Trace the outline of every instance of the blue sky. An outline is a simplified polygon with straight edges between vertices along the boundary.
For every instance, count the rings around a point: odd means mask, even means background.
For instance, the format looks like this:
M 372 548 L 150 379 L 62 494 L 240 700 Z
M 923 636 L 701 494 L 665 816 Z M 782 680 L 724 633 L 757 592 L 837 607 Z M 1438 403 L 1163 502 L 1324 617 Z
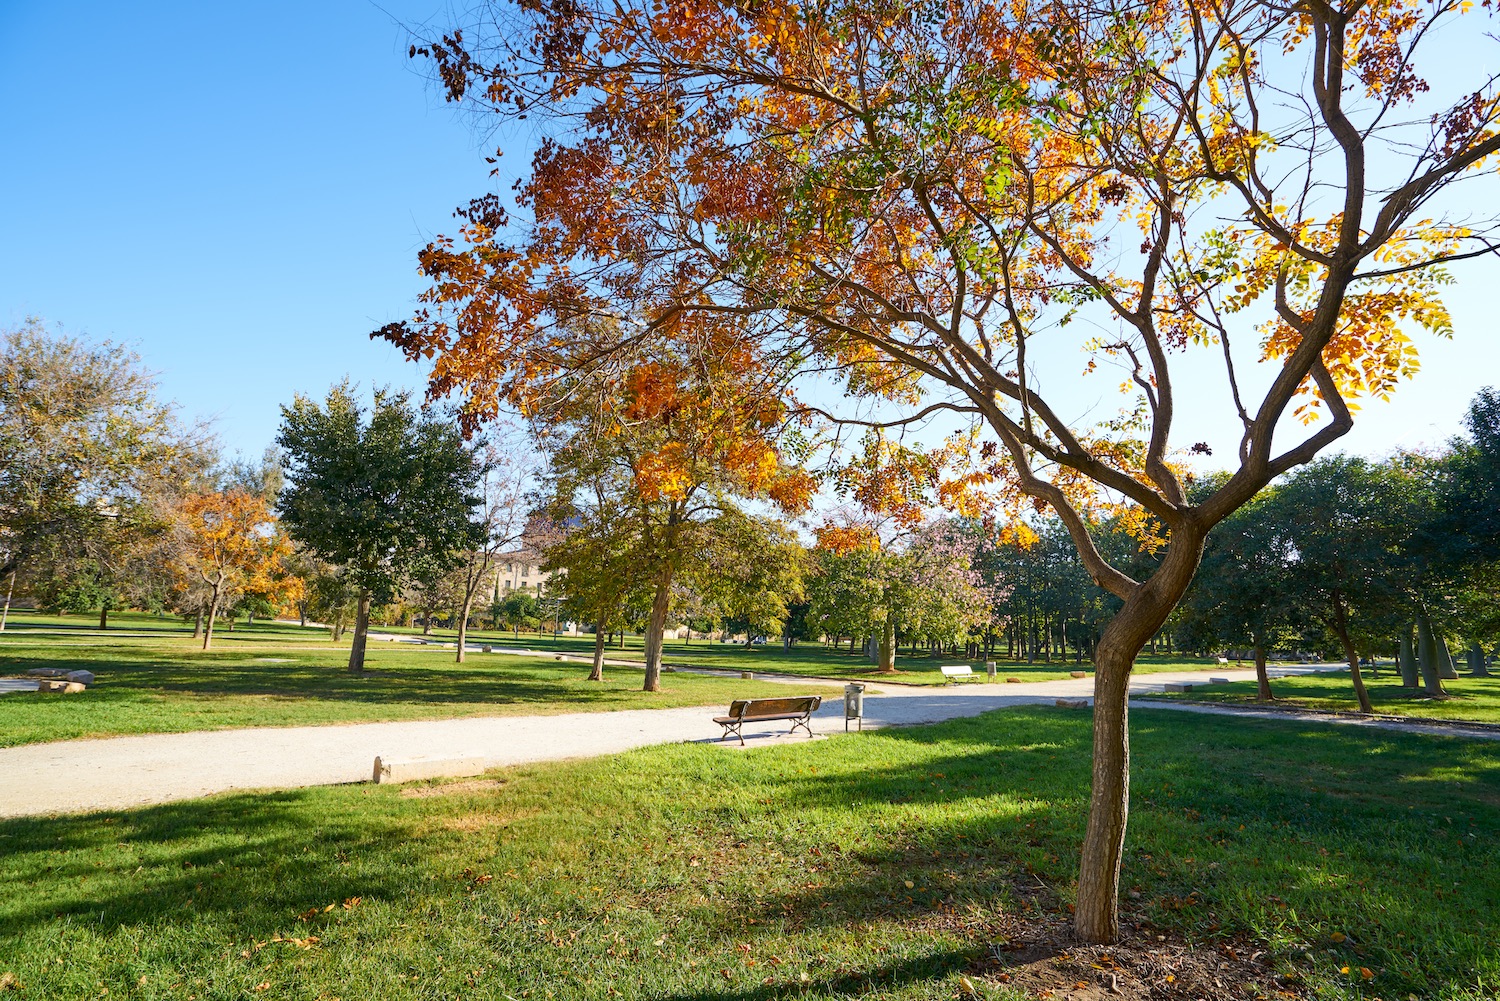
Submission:
M 274 437 L 281 405 L 297 391 L 320 393 L 346 374 L 363 384 L 421 385 L 421 373 L 385 344 L 368 341 L 369 330 L 407 315 L 421 286 L 414 255 L 434 232 L 452 229 L 451 208 L 489 189 L 487 143 L 438 94 L 407 55 L 404 23 L 445 22 L 443 7 L 411 0 L 377 6 L 356 0 L 238 5 L 164 2 L 148 5 L 0 0 L 0 121 L 7 147 L 0 168 L 0 324 L 31 315 L 135 346 L 188 416 L 214 417 L 226 449 L 257 453 Z M 1422 337 L 1424 371 L 1389 404 L 1369 403 L 1342 448 L 1376 455 L 1397 446 L 1437 445 L 1454 432 L 1468 400 L 1481 385 L 1500 383 L 1500 347 L 1490 303 L 1497 267 L 1487 262 L 1465 268 L 1450 301 L 1459 335 L 1450 343 Z M 1179 375 L 1181 435 L 1233 452 L 1234 424 L 1208 378 L 1198 386 Z M 1078 397 L 1072 410 L 1099 413 L 1091 399 Z
M 362 383 L 420 384 L 419 371 L 367 331 L 407 314 L 421 285 L 414 254 L 433 232 L 449 226 L 452 208 L 491 184 L 474 131 L 454 115 L 406 57 L 407 36 L 394 18 L 416 22 L 438 11 L 428 3 L 378 7 L 356 0 L 257 4 L 0 2 L 0 119 L 8 153 L 0 161 L 0 324 L 36 314 L 74 331 L 131 343 L 187 414 L 215 417 L 225 446 L 257 454 L 273 438 L 281 405 L 297 391 L 320 392 L 347 373 Z

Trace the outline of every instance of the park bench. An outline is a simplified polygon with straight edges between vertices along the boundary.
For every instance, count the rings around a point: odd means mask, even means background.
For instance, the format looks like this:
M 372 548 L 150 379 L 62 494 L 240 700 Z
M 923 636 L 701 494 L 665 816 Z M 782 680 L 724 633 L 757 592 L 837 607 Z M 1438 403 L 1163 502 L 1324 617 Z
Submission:
M 946 678 L 946 683 L 955 684 L 961 679 L 967 678 L 972 680 L 976 680 L 970 665 L 945 665 L 940 667 L 940 672 Z
M 732 734 L 738 737 L 741 744 L 745 743 L 742 732 L 743 724 L 787 720 L 793 721 L 789 734 L 801 726 L 811 738 L 810 717 L 821 705 L 821 695 L 783 698 L 736 700 L 731 704 L 727 715 L 713 718 L 724 728 L 720 741 Z

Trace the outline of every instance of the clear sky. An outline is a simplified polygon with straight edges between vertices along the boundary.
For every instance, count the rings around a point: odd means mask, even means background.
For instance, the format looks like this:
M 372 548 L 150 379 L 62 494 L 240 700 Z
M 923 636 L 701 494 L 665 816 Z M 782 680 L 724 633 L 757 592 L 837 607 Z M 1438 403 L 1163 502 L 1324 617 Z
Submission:
M 442 6 L 430 0 L 392 0 L 380 7 L 358 0 L 257 4 L 49 2 L 0 1 L 0 123 L 6 143 L 0 167 L 0 324 L 32 316 L 133 345 L 187 415 L 215 418 L 226 449 L 256 454 L 274 437 L 281 405 L 298 392 L 320 393 L 346 374 L 363 384 L 421 385 L 421 372 L 367 332 L 408 314 L 422 285 L 414 255 L 433 233 L 452 229 L 451 208 L 489 189 L 487 146 L 406 57 L 406 23 L 445 22 Z M 1422 338 L 1423 372 L 1389 404 L 1369 403 L 1342 448 L 1375 455 L 1396 446 L 1438 444 L 1455 431 L 1468 398 L 1482 385 L 1500 383 L 1500 347 L 1493 304 L 1500 266 L 1487 262 L 1466 268 L 1449 300 L 1459 333 L 1451 343 Z M 1179 378 L 1179 437 L 1208 439 L 1232 456 L 1235 429 L 1210 382 Z M 1074 410 L 1088 412 L 1093 401 L 1078 397 Z

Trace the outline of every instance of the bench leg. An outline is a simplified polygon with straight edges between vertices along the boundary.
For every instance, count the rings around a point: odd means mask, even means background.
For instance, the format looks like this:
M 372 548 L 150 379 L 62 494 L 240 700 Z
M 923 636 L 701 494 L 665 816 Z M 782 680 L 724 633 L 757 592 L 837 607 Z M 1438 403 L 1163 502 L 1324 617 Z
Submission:
M 806 731 L 810 739 L 813 736 L 809 724 L 810 716 L 801 719 L 793 721 L 788 733 L 790 735 L 794 734 L 796 729 L 800 726 Z
M 742 722 L 729 724 L 721 724 L 724 731 L 719 740 L 721 742 L 726 739 L 731 733 L 740 739 L 741 746 L 745 743 L 741 732 Z

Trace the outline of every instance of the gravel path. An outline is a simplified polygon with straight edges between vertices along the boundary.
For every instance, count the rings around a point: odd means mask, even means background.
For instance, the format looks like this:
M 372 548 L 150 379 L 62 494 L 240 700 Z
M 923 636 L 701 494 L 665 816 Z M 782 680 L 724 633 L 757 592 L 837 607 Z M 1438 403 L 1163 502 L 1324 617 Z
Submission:
M 69 741 L 0 749 L 0 817 L 114 809 L 179 800 L 235 789 L 284 788 L 369 780 L 376 755 L 388 758 L 483 755 L 489 767 L 613 753 L 641 746 L 684 741 L 716 742 L 720 730 L 710 719 L 725 707 L 708 707 L 300 727 L 242 729 Z M 867 727 L 921 724 L 974 715 L 1009 706 L 1092 698 L 1092 678 L 1017 684 L 967 684 L 945 688 L 872 685 L 865 701 Z M 1253 678 L 1253 671 L 1219 670 L 1142 675 L 1131 692 L 1148 695 L 1173 682 L 1204 683 L 1211 676 L 1239 680 Z M 830 692 L 813 723 L 820 734 L 843 731 L 842 700 Z M 1264 710 L 1239 710 L 1162 702 L 1152 706 L 1190 711 L 1276 716 Z M 749 740 L 752 746 L 783 742 L 768 731 Z M 1453 729 L 1417 725 L 1399 728 L 1452 733 Z M 810 682 L 781 676 L 790 685 Z M 1360 722 L 1332 716 L 1331 722 Z

